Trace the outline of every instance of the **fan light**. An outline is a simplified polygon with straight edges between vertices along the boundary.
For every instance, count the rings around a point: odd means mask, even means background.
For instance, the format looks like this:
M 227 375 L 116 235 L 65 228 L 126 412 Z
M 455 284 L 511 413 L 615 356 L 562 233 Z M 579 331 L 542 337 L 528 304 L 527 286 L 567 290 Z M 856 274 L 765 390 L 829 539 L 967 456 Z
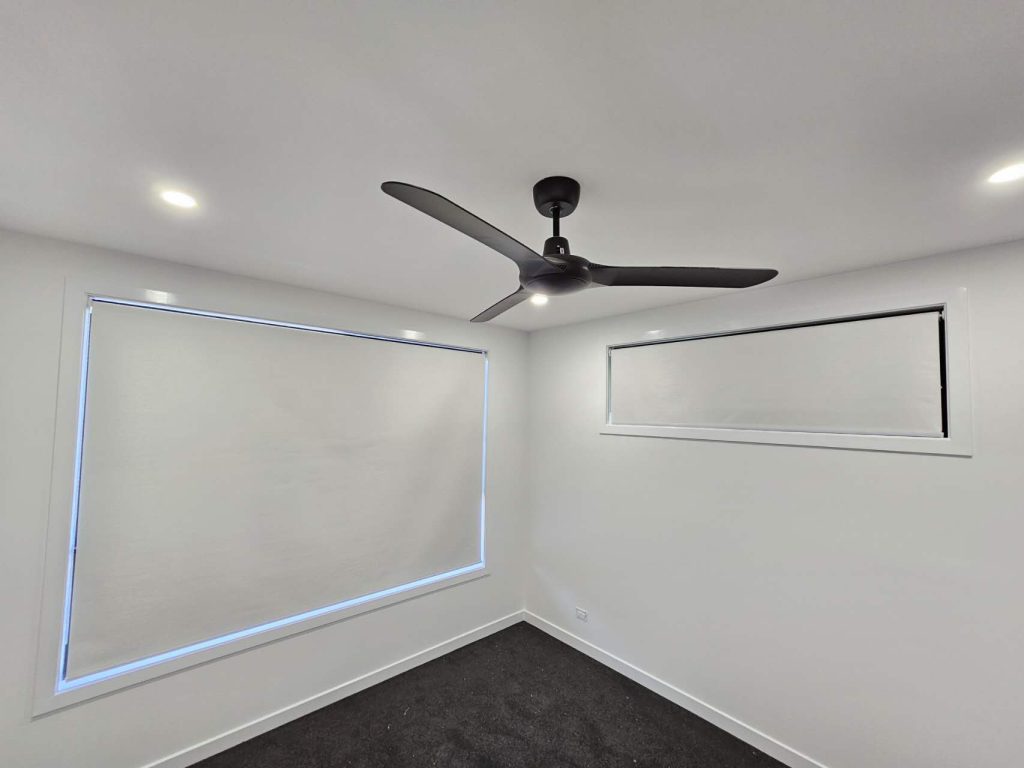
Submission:
M 530 300 L 533 304 L 538 306 L 542 306 L 548 303 L 548 298 L 546 295 L 537 293 L 532 295 Z
M 1024 163 L 1018 163 L 1003 168 L 990 176 L 988 180 L 991 183 L 1004 183 L 1024 179 Z
M 184 192 L 176 190 L 163 190 L 159 195 L 162 200 L 170 205 L 181 208 L 195 208 L 197 205 L 197 200 L 192 196 Z

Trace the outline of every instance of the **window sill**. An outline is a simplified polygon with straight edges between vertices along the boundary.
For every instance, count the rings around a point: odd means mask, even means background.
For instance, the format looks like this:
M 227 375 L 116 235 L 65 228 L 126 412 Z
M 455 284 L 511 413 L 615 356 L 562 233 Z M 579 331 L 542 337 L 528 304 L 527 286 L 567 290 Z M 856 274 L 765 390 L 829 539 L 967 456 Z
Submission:
M 971 456 L 973 452 L 971 441 L 954 435 L 946 437 L 899 436 L 802 432 L 671 426 L 622 425 L 607 424 L 600 429 L 600 434 L 741 443 L 754 443 L 780 445 L 941 455 Z

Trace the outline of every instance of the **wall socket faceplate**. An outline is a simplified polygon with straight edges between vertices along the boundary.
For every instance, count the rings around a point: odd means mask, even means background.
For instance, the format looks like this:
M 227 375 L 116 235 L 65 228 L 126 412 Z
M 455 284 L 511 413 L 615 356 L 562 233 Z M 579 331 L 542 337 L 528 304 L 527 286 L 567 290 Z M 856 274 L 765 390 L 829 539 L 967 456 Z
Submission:
M 585 609 L 577 606 L 575 609 L 576 617 L 579 620 L 586 622 L 588 621 L 588 611 Z

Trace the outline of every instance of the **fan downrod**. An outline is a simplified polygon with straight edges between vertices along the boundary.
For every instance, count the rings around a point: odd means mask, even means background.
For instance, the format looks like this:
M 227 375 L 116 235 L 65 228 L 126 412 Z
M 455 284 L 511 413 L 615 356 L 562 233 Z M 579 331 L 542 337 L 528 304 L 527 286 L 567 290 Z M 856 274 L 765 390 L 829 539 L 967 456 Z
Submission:
M 536 183 L 533 188 L 534 203 L 539 213 L 547 218 L 563 218 L 569 215 L 575 210 L 580 198 L 580 184 L 574 179 L 563 176 L 551 176 L 543 179 Z

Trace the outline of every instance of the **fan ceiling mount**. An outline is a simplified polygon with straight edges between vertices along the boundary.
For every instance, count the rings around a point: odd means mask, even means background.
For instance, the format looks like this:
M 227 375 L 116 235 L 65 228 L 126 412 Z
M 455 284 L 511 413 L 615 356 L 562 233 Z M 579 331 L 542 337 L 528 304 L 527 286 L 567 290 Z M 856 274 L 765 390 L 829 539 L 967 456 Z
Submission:
M 580 184 L 573 179 L 563 176 L 552 176 L 540 180 L 533 188 L 534 203 L 539 213 L 552 219 L 552 236 L 546 239 L 542 253 L 538 253 L 446 198 L 432 191 L 406 183 L 390 181 L 381 185 L 384 192 L 490 247 L 515 262 L 519 268 L 520 288 L 472 319 L 474 323 L 488 321 L 525 300 L 532 294 L 557 295 L 572 293 L 593 287 L 618 285 L 741 288 L 753 286 L 768 281 L 779 273 L 773 269 L 694 267 L 645 267 L 601 265 L 571 253 L 568 240 L 560 235 L 560 220 L 576 210 L 580 197 Z

